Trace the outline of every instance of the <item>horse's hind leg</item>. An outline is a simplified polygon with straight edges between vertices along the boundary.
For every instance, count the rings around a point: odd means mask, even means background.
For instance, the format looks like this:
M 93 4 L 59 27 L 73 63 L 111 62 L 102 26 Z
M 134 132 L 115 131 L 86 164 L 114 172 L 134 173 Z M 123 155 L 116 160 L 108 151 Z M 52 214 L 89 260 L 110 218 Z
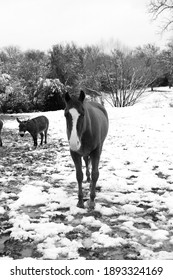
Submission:
M 90 169 L 89 171 L 90 158 L 87 156 L 83 157 L 83 158 L 85 162 L 86 168 L 86 172 L 87 182 L 90 182 Z
M 99 146 L 90 154 L 91 158 L 92 168 L 91 178 L 90 189 L 90 195 L 89 208 L 92 209 L 94 208 L 95 204 L 95 202 L 94 202 L 96 194 L 95 195 L 96 184 L 99 177 L 99 164 L 101 151 L 101 147 Z
M 78 202 L 77 206 L 81 208 L 84 208 L 83 196 L 82 187 L 83 176 L 82 167 L 82 161 L 81 156 L 74 152 L 70 150 L 71 155 L 75 165 L 76 171 L 76 177 L 78 184 Z

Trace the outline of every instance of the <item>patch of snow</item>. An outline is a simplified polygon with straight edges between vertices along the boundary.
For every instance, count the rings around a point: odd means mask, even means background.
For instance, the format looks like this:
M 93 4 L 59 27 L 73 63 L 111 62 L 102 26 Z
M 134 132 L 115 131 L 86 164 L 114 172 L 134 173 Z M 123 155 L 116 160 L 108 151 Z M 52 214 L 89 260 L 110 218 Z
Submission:
M 102 233 L 106 234 L 111 232 L 113 230 L 110 228 L 111 227 L 105 224 L 103 224 L 99 230 L 100 233 Z
M 94 232 L 93 234 L 92 232 L 92 238 L 94 242 L 94 243 L 93 247 L 95 248 L 100 246 L 107 247 L 112 247 L 123 246 L 121 245 L 126 244 L 126 242 L 123 238 L 119 237 L 114 238 L 109 236 L 109 235 L 102 233 L 98 232 Z
M 153 234 L 152 235 L 152 239 L 157 240 L 167 240 L 168 238 L 169 232 L 166 230 L 157 230 L 152 232 Z
M 96 227 L 100 228 L 102 225 L 102 223 L 98 220 L 97 220 L 92 216 L 88 216 L 90 217 L 84 217 L 81 219 L 81 223 L 87 225 L 91 226 L 92 227 Z
M 121 207 L 124 213 L 138 213 L 143 212 L 143 209 L 134 205 L 133 205 L 128 204 L 124 205 Z
M 1 207 L 0 205 L 0 215 L 2 215 L 6 212 L 5 211 L 4 207 Z
M 36 181 L 36 186 L 27 184 L 24 186 L 23 187 L 18 200 L 15 201 L 11 207 L 12 210 L 16 209 L 23 205 L 28 206 L 33 206 L 42 204 L 46 204 L 46 203 L 48 200 L 48 194 L 44 192 L 43 193 L 43 188 L 39 186 L 37 186 L 37 182 Z
M 117 211 L 115 207 L 108 207 L 102 206 L 98 204 L 96 204 L 95 210 L 99 212 L 103 215 L 108 216 L 110 216 L 117 213 Z
M 147 249 L 142 249 L 140 253 L 142 259 L 145 260 L 149 259 L 154 260 L 158 260 L 156 259 L 163 260 L 172 260 L 173 258 L 173 252 L 171 252 L 161 251 L 156 253 L 151 250 Z

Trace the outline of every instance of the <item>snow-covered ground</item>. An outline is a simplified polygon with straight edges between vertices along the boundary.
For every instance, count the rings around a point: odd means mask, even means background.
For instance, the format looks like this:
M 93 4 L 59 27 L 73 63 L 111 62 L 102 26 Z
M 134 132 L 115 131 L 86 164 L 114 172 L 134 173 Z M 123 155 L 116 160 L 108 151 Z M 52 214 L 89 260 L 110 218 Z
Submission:
M 94 211 L 89 212 L 87 208 L 83 209 L 77 208 L 77 186 L 74 166 L 69 151 L 66 135 L 65 119 L 62 111 L 43 113 L 49 118 L 50 126 L 47 145 L 33 149 L 31 137 L 27 135 L 23 138 L 18 138 L 18 125 L 14 114 L 5 120 L 2 135 L 4 147 L 0 148 L 0 219 L 2 223 L 0 235 L 0 250 L 2 258 L 6 255 L 14 257 L 12 253 L 10 254 L 5 253 L 5 242 L 19 242 L 26 245 L 26 252 L 19 256 L 19 258 L 27 256 L 40 259 L 155 259 L 173 259 L 173 106 L 173 90 L 166 88 L 159 88 L 157 92 L 148 92 L 135 106 L 126 108 L 113 108 L 106 104 L 110 122 L 108 135 L 104 145 L 100 165 L 100 175 L 97 186 L 96 206 Z M 85 196 L 89 196 L 88 182 L 83 184 Z M 39 114 L 28 114 L 33 117 Z M 21 118 L 26 118 L 25 113 Z M 30 247 L 34 248 L 33 252 Z

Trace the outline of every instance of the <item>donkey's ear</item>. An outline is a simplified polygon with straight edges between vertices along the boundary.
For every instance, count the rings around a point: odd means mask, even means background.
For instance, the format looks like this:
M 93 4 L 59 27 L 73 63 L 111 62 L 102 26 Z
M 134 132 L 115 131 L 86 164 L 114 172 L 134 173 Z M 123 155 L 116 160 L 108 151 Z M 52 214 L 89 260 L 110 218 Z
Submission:
M 80 95 L 78 99 L 79 99 L 80 102 L 81 100 L 82 104 L 85 98 L 85 94 L 83 90 L 81 90 L 80 93 Z
M 67 104 L 69 102 L 71 98 L 68 92 L 66 92 L 65 95 L 65 100 Z
M 20 123 L 22 122 L 18 119 L 20 118 L 16 118 L 17 122 Z

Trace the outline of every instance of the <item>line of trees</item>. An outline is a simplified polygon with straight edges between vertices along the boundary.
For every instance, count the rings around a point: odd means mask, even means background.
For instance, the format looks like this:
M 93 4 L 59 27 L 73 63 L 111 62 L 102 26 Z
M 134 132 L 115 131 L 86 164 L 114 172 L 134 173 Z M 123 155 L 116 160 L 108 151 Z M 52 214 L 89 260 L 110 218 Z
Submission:
M 134 104 L 149 85 L 153 90 L 153 86 L 166 85 L 172 86 L 173 82 L 173 43 L 168 44 L 166 48 L 162 50 L 155 46 L 150 44 L 131 50 L 125 50 L 116 48 L 109 53 L 103 52 L 99 46 L 93 46 L 79 47 L 72 43 L 67 45 L 58 44 L 53 46 L 51 50 L 47 53 L 37 50 L 22 51 L 17 47 L 14 46 L 6 47 L 0 50 L 0 112 L 26 112 L 38 110 L 42 111 L 64 109 L 63 95 L 66 90 L 76 94 L 82 87 L 91 98 L 94 96 L 99 96 L 101 100 L 103 95 L 109 97 L 108 99 L 112 106 L 119 107 L 129 106 Z

